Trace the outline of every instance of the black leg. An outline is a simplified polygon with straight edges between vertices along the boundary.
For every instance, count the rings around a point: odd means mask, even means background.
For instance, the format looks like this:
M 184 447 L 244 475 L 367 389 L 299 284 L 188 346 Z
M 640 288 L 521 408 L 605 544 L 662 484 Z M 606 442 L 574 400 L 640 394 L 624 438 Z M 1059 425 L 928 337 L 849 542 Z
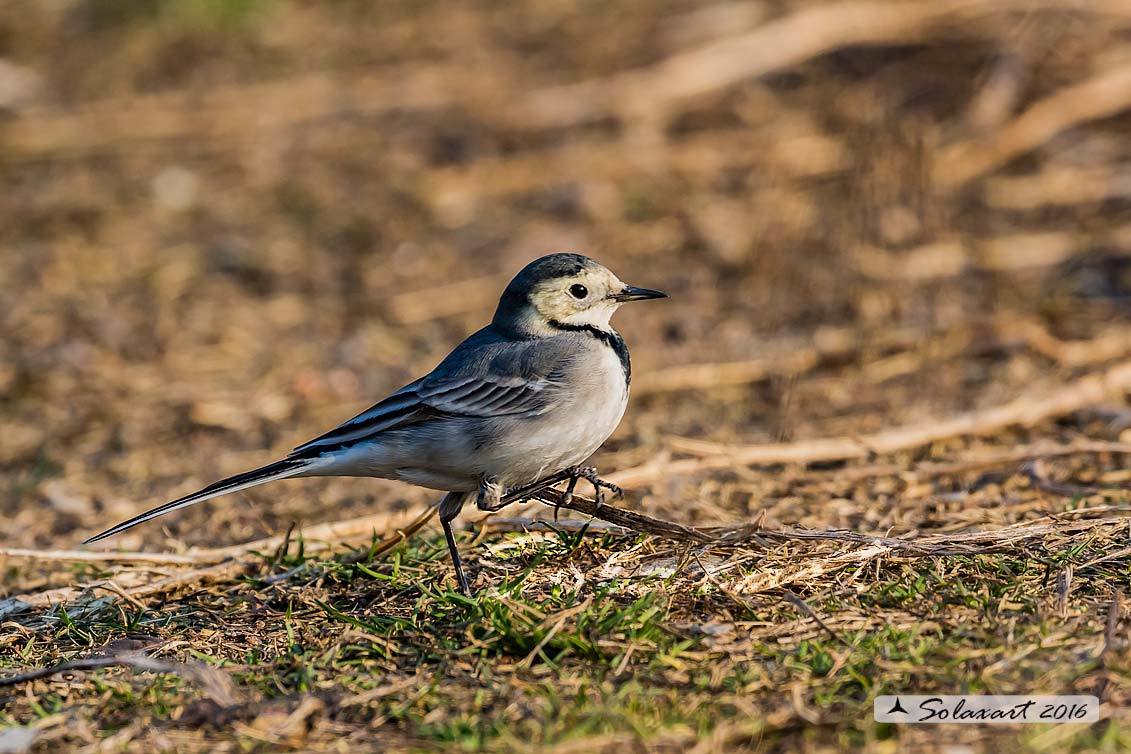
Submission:
M 469 583 L 463 569 L 461 560 L 456 543 L 450 521 L 441 517 L 441 523 L 446 539 L 460 590 L 465 597 L 472 597 Z
M 563 500 L 563 504 L 567 504 L 572 501 L 573 494 L 577 483 L 581 477 L 577 476 L 571 476 L 564 492 Z
M 554 504 L 554 519 L 557 523 L 561 505 L 569 505 L 572 500 L 575 488 L 580 477 L 575 475 L 570 477 L 567 486 L 560 504 Z

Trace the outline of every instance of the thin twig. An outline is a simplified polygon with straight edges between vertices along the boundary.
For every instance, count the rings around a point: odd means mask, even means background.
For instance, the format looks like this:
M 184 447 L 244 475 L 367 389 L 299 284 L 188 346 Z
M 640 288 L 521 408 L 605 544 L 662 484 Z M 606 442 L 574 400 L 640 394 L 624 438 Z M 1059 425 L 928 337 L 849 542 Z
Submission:
M 1125 519 L 1114 518 L 1078 520 L 1065 520 L 1052 516 L 1033 522 L 1027 522 L 994 530 L 905 538 L 873 535 L 849 530 L 765 529 L 749 523 L 699 528 L 655 518 L 577 495 L 568 500 L 560 489 L 548 488 L 536 492 L 530 497 L 548 505 L 574 510 L 639 532 L 679 541 L 732 546 L 753 546 L 761 550 L 766 542 L 832 541 L 865 546 L 903 555 L 932 557 L 994 553 L 1025 540 L 1038 539 L 1054 533 L 1063 534 L 1087 530 L 1100 526 L 1121 524 Z M 1110 511 L 1109 505 L 1076 513 L 1100 513 Z
M 650 463 L 612 473 L 608 480 L 627 487 L 643 485 L 655 479 L 727 468 L 762 464 L 799 463 L 867 458 L 923 446 L 939 440 L 962 435 L 985 435 L 1011 425 L 1030 426 L 1046 419 L 1062 416 L 1101 402 L 1105 397 L 1131 388 L 1131 364 L 1119 363 L 1102 372 L 1092 374 L 1035 395 L 1027 394 L 1004 404 L 959 414 L 950 418 L 924 422 L 857 437 L 837 437 L 795 442 L 731 446 L 701 442 L 698 447 L 715 454 L 701 458 L 677 460 L 662 464 Z
M 1091 78 L 1063 88 L 1034 104 L 1014 120 L 989 136 L 981 135 L 941 151 L 935 162 L 935 173 L 939 184 L 945 188 L 954 189 L 1042 145 L 1058 134 L 1081 123 L 1114 115 L 1131 107 L 1131 64 L 1104 69 Z
M 1101 658 L 1106 658 L 1116 647 L 1118 642 L 1117 635 L 1118 626 L 1122 612 L 1122 593 L 1117 590 L 1113 592 L 1106 617 L 1103 646 L 1100 654 Z
M 256 561 L 247 557 L 253 553 L 274 551 L 285 541 L 289 535 L 285 534 L 230 547 L 198 551 L 193 565 L 208 564 L 204 567 L 187 570 L 167 577 L 118 592 L 108 587 L 109 581 L 100 581 L 81 587 L 65 587 L 17 597 L 20 602 L 31 607 L 43 607 L 78 600 L 90 589 L 106 588 L 123 598 L 134 600 L 196 586 L 200 586 L 229 580 L 255 567 Z M 344 521 L 321 524 L 304 531 L 304 536 L 314 540 L 328 539 L 337 542 L 359 536 L 373 536 L 378 530 L 378 523 L 393 530 L 365 552 L 375 555 L 382 554 L 398 545 L 425 525 L 436 512 L 433 506 L 414 513 L 416 517 L 408 521 L 407 514 L 383 514 Z M 330 544 L 313 541 L 306 545 L 307 552 L 328 548 Z
M 209 558 L 198 553 L 185 555 L 170 553 L 58 550 L 38 550 L 15 548 L 0 548 L 0 558 L 8 557 L 22 559 L 46 561 L 91 563 L 102 562 L 144 563 L 190 565 L 209 562 Z
M 831 628 L 827 624 L 817 613 L 813 608 L 798 595 L 790 589 L 783 589 L 783 594 L 784 598 L 811 618 L 835 641 L 850 649 L 854 649 L 853 645 L 844 639 Z
M 944 462 L 923 462 L 907 467 L 896 464 L 852 467 L 837 469 L 834 473 L 842 480 L 857 481 L 873 477 L 899 475 L 916 479 L 922 479 L 956 474 L 1033 460 L 1084 454 L 1112 453 L 1131 454 L 1131 443 L 1085 440 L 1078 440 L 1063 444 L 1044 441 L 1011 448 L 997 452 L 988 452 Z
M 498 532 L 527 532 L 560 531 L 598 535 L 611 534 L 624 536 L 632 534 L 632 530 L 622 526 L 602 521 L 570 519 L 548 521 L 522 517 L 488 517 L 479 522 L 478 526 L 483 529 Z
M 217 704 L 222 707 L 234 705 L 239 701 L 239 696 L 233 684 L 225 674 L 199 661 L 184 663 L 154 658 L 152 654 L 169 643 L 163 640 L 150 640 L 147 644 L 134 639 L 120 639 L 109 643 L 97 655 L 68 661 L 49 667 L 0 677 L 0 688 L 13 686 L 48 677 L 61 673 L 95 669 L 123 665 L 137 670 L 162 673 L 174 673 L 192 682 Z
M 1044 0 L 997 0 L 989 4 L 975 0 L 939 0 L 929 3 L 903 4 L 855 1 L 807 7 L 766 23 L 749 32 L 724 38 L 642 68 L 599 79 L 536 91 L 504 112 L 508 125 L 518 129 L 564 128 L 617 115 L 661 117 L 679 105 L 726 89 L 738 83 L 798 65 L 804 61 L 848 47 L 895 45 L 918 41 L 939 24 L 950 21 L 953 30 L 976 38 L 994 27 L 981 22 L 992 12 L 1031 11 L 1041 8 L 1079 8 L 1078 4 Z M 1097 14 L 1127 15 L 1126 6 L 1116 2 L 1093 3 L 1087 8 Z

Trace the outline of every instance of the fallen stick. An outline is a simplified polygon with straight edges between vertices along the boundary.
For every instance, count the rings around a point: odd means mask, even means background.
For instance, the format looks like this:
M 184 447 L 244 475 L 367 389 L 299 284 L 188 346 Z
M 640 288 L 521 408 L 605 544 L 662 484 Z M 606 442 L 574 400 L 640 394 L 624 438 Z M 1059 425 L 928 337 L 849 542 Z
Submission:
M 185 555 L 168 553 L 61 550 L 37 550 L 21 548 L 0 548 L 0 559 L 7 558 L 63 562 L 112 562 L 167 564 L 198 564 L 202 562 L 208 562 L 207 558 L 202 558 L 198 555 Z
M 1044 165 L 1038 172 L 1021 175 L 996 175 L 985 179 L 982 192 L 984 202 L 992 208 L 1014 211 L 1031 211 L 1048 207 L 1077 206 L 1127 198 L 1131 190 L 1131 172 L 1123 161 L 1114 165 L 1085 166 Z
M 564 531 L 576 533 L 582 532 L 595 535 L 612 534 L 622 536 L 632 535 L 632 531 L 625 527 L 603 521 L 571 519 L 555 520 L 551 521 L 522 517 L 489 517 L 478 522 L 478 528 L 492 532 L 543 532 Z
M 15 599 L 29 607 L 46 607 L 79 599 L 90 590 L 105 590 L 125 599 L 134 599 L 172 592 L 180 589 L 225 581 L 252 568 L 257 562 L 246 557 L 253 553 L 275 551 L 287 540 L 289 535 L 280 535 L 230 547 L 199 550 L 192 554 L 196 559 L 191 564 L 205 567 L 192 569 L 128 589 L 122 589 L 106 579 L 81 586 L 52 589 L 28 595 L 14 595 Z M 398 545 L 425 525 L 435 513 L 435 505 L 416 512 L 414 518 L 408 520 L 408 514 L 380 514 L 339 522 L 332 522 L 318 525 L 302 531 L 303 538 L 313 540 L 305 545 L 306 552 L 328 549 L 332 544 L 316 540 L 332 540 L 336 542 L 361 535 L 372 537 L 378 530 L 378 524 L 383 524 L 389 533 L 371 548 L 372 555 L 382 554 Z
M 909 468 L 897 465 L 891 465 L 838 469 L 834 472 L 842 479 L 855 481 L 880 476 L 907 476 L 918 479 L 949 475 L 1042 458 L 1051 458 L 1088 453 L 1112 453 L 1131 454 L 1131 443 L 1085 440 L 1078 440 L 1065 444 L 1042 442 L 1012 448 L 1008 450 L 969 456 L 951 461 L 919 463 Z
M 162 673 L 173 673 L 191 682 L 220 707 L 227 707 L 239 702 L 239 693 L 228 676 L 219 670 L 197 660 L 186 663 L 156 658 L 151 654 L 170 642 L 156 641 L 139 649 L 125 649 L 141 642 L 129 639 L 121 639 L 107 645 L 100 654 L 68 661 L 52 666 L 15 674 L 0 676 L 0 688 L 22 684 L 59 674 L 118 666 L 126 666 L 135 670 Z
M 880 381 L 911 370 L 896 362 L 912 360 L 919 364 L 953 355 L 972 341 L 972 322 L 963 322 L 953 327 L 926 332 L 918 328 L 903 328 L 887 333 L 860 332 L 847 328 L 818 328 L 815 332 L 767 344 L 765 356 L 739 361 L 690 364 L 665 368 L 643 374 L 632 383 L 634 396 L 691 390 L 702 390 L 748 384 L 778 377 L 794 377 L 813 370 L 830 361 L 840 363 L 866 350 L 901 349 L 896 353 L 859 365 L 867 378 Z
M 767 349 L 770 353 L 764 357 L 739 361 L 702 363 L 675 366 L 643 374 L 633 382 L 634 396 L 693 390 L 706 390 L 754 383 L 777 377 L 793 377 L 816 369 L 829 360 L 845 359 L 865 348 L 898 347 L 904 349 L 874 361 L 860 363 L 860 370 L 868 380 L 881 381 L 916 371 L 927 364 L 957 355 L 972 344 L 977 323 L 967 322 L 953 328 L 925 334 L 921 331 L 902 331 L 882 342 L 873 342 L 854 333 L 834 331 L 824 337 L 808 338 L 814 345 L 806 345 L 786 340 Z M 1075 367 L 1098 364 L 1131 355 L 1131 327 L 1111 326 L 1089 340 L 1060 340 L 1034 319 L 1003 313 L 990 324 L 1001 344 L 1011 346 L 1018 343 L 1061 365 Z
M 0 688 L 25 683 L 63 673 L 86 670 L 100 669 L 119 665 L 134 666 L 144 663 L 146 669 L 152 669 L 153 663 L 146 653 L 138 651 L 113 654 L 99 655 L 67 661 L 56 665 L 15 674 L 0 676 Z
M 379 513 L 343 521 L 322 523 L 299 531 L 307 551 L 326 549 L 337 543 L 359 536 L 372 536 L 380 532 L 386 532 L 382 545 L 389 541 L 395 545 L 420 529 L 435 513 L 435 505 L 424 508 L 397 513 Z M 199 551 L 202 556 L 215 560 L 243 555 L 249 553 L 275 550 L 288 539 L 288 533 L 228 547 L 207 549 Z
M 599 504 L 594 500 L 574 494 L 567 502 L 564 492 L 555 488 L 546 488 L 532 493 L 530 498 L 558 508 L 565 508 L 583 513 L 635 532 L 652 534 L 680 541 L 690 541 L 704 543 L 714 541 L 715 537 L 694 527 L 664 520 L 605 504 Z
M 1015 11 L 1030 13 L 1042 9 L 1081 10 L 1079 3 L 1056 0 L 936 0 L 930 3 L 844 2 L 808 7 L 768 22 L 747 33 L 725 38 L 668 58 L 653 65 L 604 78 L 535 91 L 503 114 L 511 127 L 518 129 L 546 129 L 565 128 L 613 116 L 662 116 L 682 102 L 717 93 L 736 84 L 785 69 L 846 47 L 908 44 L 923 40 L 934 27 L 947 22 L 949 31 L 968 38 L 992 35 L 993 26 L 984 22 L 991 14 Z M 1124 17 L 1129 13 L 1125 2 L 1091 2 L 1083 8 L 1097 15 Z
M 1004 341 L 1019 340 L 1032 350 L 1061 365 L 1071 367 L 1087 366 L 1126 357 L 1131 351 L 1131 328 L 1116 326 L 1107 327 L 1089 340 L 1063 340 L 1053 336 L 1037 319 L 1002 313 L 996 319 L 994 325 Z
M 1061 89 L 1034 104 L 1018 117 L 989 136 L 982 135 L 942 150 L 935 160 L 934 171 L 938 185 L 953 190 L 1044 144 L 1058 134 L 1074 126 L 1120 113 L 1131 106 L 1131 65 L 1125 65 L 1103 69 L 1093 77 Z
M 188 586 L 201 586 L 228 580 L 250 569 L 254 564 L 249 560 L 233 560 L 186 571 L 129 589 L 123 589 L 116 586 L 109 580 L 101 580 L 80 586 L 56 588 L 28 595 L 17 595 L 13 597 L 26 607 L 48 607 L 72 602 L 95 590 L 107 591 L 120 598 L 134 599 L 169 592 Z
M 0 557 L 7 556 L 24 559 L 84 562 L 130 562 L 186 565 L 215 563 L 252 552 L 275 550 L 289 537 L 284 534 L 231 546 L 216 548 L 191 549 L 186 554 L 129 552 L 106 550 L 73 551 L 69 550 L 38 550 L 11 548 L 0 548 Z M 421 516 L 430 517 L 432 508 L 400 513 L 379 513 L 343 521 L 323 523 L 299 531 L 309 552 L 332 547 L 332 542 L 381 531 L 396 531 L 403 528 L 418 529 L 417 521 Z
M 706 527 L 694 527 L 656 518 L 576 495 L 567 500 L 563 491 L 553 488 L 535 492 L 531 498 L 551 506 L 573 510 L 640 533 L 693 543 L 738 546 L 754 544 L 759 549 L 765 549 L 770 542 L 833 541 L 881 549 L 885 552 L 928 557 L 985 554 L 999 551 L 1009 545 L 1054 534 L 1069 534 L 1104 526 L 1126 526 L 1127 518 L 1078 518 L 1066 519 L 1059 515 L 1051 515 L 1036 521 L 1024 522 L 988 531 L 976 531 L 906 538 L 874 535 L 849 530 L 767 529 L 751 523 Z M 1066 513 L 1081 515 L 1131 510 L 1126 506 L 1101 506 Z
M 1120 363 L 1100 373 L 1092 374 L 1045 392 L 1037 397 L 1023 396 L 1001 405 L 963 413 L 948 419 L 930 421 L 856 437 L 838 437 L 788 443 L 733 445 L 695 441 L 705 457 L 647 464 L 611 473 L 609 480 L 619 485 L 629 487 L 648 483 L 657 478 L 721 469 L 763 464 L 802 463 L 867 458 L 922 446 L 939 440 L 962 435 L 984 435 L 1010 425 L 1030 426 L 1043 420 L 1064 415 L 1100 402 L 1107 396 L 1131 388 L 1131 364 Z
M 794 529 L 782 530 L 767 530 L 750 523 L 700 528 L 656 518 L 576 495 L 567 501 L 563 492 L 552 487 L 535 493 L 534 498 L 548 505 L 577 511 L 636 532 L 658 536 L 674 540 L 703 544 L 736 545 L 755 543 L 764 549 L 769 541 L 816 540 L 833 540 L 872 546 L 882 546 L 890 551 L 899 550 L 922 555 L 945 555 L 970 554 L 974 551 L 967 547 L 946 545 L 927 545 L 911 540 L 870 535 L 840 530 L 823 531 Z

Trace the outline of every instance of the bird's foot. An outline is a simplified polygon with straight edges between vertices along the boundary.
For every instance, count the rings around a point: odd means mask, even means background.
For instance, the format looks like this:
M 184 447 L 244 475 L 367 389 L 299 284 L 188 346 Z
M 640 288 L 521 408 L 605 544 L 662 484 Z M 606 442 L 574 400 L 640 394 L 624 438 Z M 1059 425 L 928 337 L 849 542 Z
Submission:
M 507 498 L 503 486 L 498 482 L 492 479 L 485 479 L 481 481 L 476 500 L 477 507 L 482 511 L 493 512 L 498 511 L 513 501 Z
M 504 505 L 528 498 L 539 491 L 564 481 L 569 482 L 559 502 L 555 504 L 555 521 L 561 505 L 567 506 L 572 502 L 577 483 L 583 478 L 593 486 L 598 509 L 604 504 L 604 490 L 608 490 L 617 498 L 623 497 L 623 490 L 613 483 L 600 479 L 596 468 L 591 466 L 574 466 L 531 484 L 501 491 L 498 508 L 487 508 L 481 503 L 479 507 L 485 510 L 496 510 Z
M 604 490 L 608 490 L 616 498 L 623 498 L 623 490 L 618 486 L 599 477 L 597 469 L 592 466 L 579 466 L 569 469 L 570 481 L 563 499 L 563 504 L 567 504 L 572 501 L 573 492 L 578 480 L 584 479 L 592 485 L 595 495 L 595 500 L 598 510 L 604 505 L 605 499 Z

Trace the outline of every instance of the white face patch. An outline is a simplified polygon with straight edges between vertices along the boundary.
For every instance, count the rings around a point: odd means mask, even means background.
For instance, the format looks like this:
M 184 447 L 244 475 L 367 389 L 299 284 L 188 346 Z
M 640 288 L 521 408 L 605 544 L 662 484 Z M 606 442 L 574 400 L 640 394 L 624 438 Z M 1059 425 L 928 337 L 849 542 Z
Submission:
M 530 300 L 535 310 L 544 320 L 579 326 L 590 326 L 609 331 L 611 317 L 621 304 L 610 298 L 610 294 L 623 290 L 626 285 L 604 267 L 593 267 L 582 271 L 576 275 L 543 282 L 531 293 Z
M 563 317 L 559 321 L 568 324 L 583 326 L 592 326 L 602 330 L 609 330 L 611 317 L 621 304 L 607 299 L 588 308 Z

